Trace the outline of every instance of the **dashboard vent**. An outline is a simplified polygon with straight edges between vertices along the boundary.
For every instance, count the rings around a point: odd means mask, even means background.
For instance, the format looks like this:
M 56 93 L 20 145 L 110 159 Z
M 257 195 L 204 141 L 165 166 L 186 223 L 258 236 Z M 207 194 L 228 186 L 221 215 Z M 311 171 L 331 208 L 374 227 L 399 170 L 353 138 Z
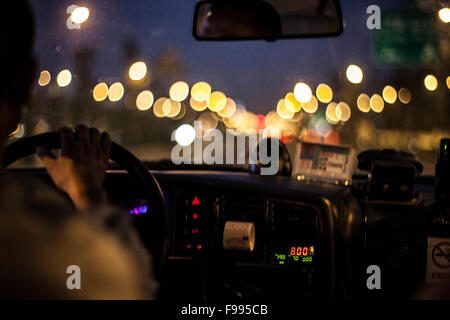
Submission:
M 225 220 L 230 221 L 230 220 L 237 221 L 247 221 L 256 223 L 261 223 L 265 224 L 267 208 L 267 201 L 263 199 L 255 200 L 251 200 L 246 197 L 246 198 L 235 196 L 224 196 L 222 203 L 222 213 Z
M 303 241 L 307 240 L 312 241 L 316 240 L 318 223 L 317 222 L 317 212 L 313 207 L 306 205 L 300 205 L 287 202 L 273 202 L 271 207 L 272 209 L 272 232 L 273 240 L 279 243 L 297 241 Z

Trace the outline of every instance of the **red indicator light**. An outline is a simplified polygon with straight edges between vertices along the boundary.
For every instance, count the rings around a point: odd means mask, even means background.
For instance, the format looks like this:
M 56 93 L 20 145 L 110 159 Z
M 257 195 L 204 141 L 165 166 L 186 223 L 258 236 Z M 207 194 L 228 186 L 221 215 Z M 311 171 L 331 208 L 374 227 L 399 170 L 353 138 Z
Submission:
M 198 234 L 199 230 L 197 229 L 193 229 L 192 232 L 192 234 Z
M 199 216 L 196 212 L 195 214 L 194 212 L 193 217 L 194 220 L 198 219 Z
M 202 245 L 200 243 L 197 247 L 198 250 L 201 250 L 202 249 Z
M 193 201 L 192 202 L 192 206 L 196 206 L 200 205 L 200 201 L 199 201 L 198 197 L 195 197 Z
M 186 246 L 187 249 L 191 249 L 191 245 L 189 244 L 187 245 Z

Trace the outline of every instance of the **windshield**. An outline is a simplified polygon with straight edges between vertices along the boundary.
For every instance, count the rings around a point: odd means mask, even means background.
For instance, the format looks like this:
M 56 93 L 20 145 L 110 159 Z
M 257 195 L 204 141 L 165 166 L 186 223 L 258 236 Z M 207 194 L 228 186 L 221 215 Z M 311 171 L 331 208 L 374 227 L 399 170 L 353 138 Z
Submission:
M 114 140 L 131 150 L 142 160 L 170 159 L 171 151 L 176 142 L 171 139 L 173 132 L 183 124 L 193 124 L 196 119 L 201 119 L 205 128 L 231 128 L 246 133 L 270 126 L 280 127 L 283 141 L 292 146 L 298 139 L 351 146 L 360 151 L 372 148 L 389 148 L 413 152 L 425 164 L 426 172 L 431 174 L 440 138 L 450 136 L 449 111 L 449 26 L 439 18 L 439 1 L 378 1 L 381 29 L 377 29 L 377 21 L 369 20 L 376 11 L 367 12 L 373 1 L 341 1 L 345 25 L 343 34 L 337 37 L 312 39 L 290 39 L 271 42 L 252 41 L 200 42 L 194 39 L 192 33 L 195 0 L 150 1 L 146 0 L 69 1 L 37 0 L 33 2 L 36 17 L 36 53 L 39 63 L 39 77 L 21 129 L 14 137 L 29 136 L 66 126 L 84 123 L 109 131 Z M 201 95 L 208 91 L 207 83 L 213 92 L 221 92 L 228 98 L 225 109 L 218 107 L 223 99 L 222 94 L 203 102 Z M 314 95 L 297 109 L 297 101 L 307 87 Z M 299 0 L 278 1 L 292 4 Z

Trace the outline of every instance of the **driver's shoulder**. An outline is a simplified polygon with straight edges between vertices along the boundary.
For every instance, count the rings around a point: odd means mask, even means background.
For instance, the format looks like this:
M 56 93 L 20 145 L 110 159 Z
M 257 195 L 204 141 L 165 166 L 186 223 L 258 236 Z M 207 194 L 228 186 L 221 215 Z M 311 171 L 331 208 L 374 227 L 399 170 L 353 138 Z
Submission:
M 52 220 L 57 217 L 62 218 L 73 215 L 74 210 L 69 201 L 63 194 L 50 186 L 39 178 L 19 173 L 9 173 L 4 171 L 0 173 L 0 215 L 10 214 L 19 215 L 26 215 L 33 214 L 33 216 L 47 217 Z

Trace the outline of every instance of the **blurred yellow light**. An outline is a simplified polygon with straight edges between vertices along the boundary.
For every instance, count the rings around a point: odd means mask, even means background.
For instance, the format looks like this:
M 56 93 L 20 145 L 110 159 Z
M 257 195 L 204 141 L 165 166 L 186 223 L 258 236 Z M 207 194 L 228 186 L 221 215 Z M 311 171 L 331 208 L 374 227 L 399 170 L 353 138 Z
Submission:
M 208 100 L 201 102 L 196 101 L 192 96 L 190 100 L 190 105 L 193 110 L 200 112 L 206 110 L 208 107 Z
M 446 83 L 449 90 L 450 88 L 450 76 L 447 76 L 446 81 Z
M 169 95 L 172 100 L 180 102 L 185 100 L 188 97 L 189 93 L 189 86 L 186 82 L 180 81 L 175 83 L 171 86 L 169 93 Z
M 224 109 L 227 103 L 227 98 L 224 93 L 217 91 L 211 94 L 209 98 L 209 102 L 208 107 L 211 111 L 216 112 L 218 112 Z
M 224 109 L 218 112 L 218 115 L 222 117 L 223 118 L 229 118 L 233 116 L 235 114 L 236 110 L 236 104 L 234 100 L 230 98 L 227 98 L 227 103 Z
M 318 100 L 323 103 L 330 103 L 333 98 L 333 92 L 331 88 L 326 84 L 319 84 L 319 85 L 316 90 L 316 95 Z
M 121 100 L 124 94 L 124 89 L 123 85 L 119 82 L 116 82 L 110 86 L 108 94 L 108 97 L 111 102 L 116 102 Z
M 336 121 L 330 117 L 328 113 L 327 114 L 326 112 L 325 117 L 328 123 L 332 124 L 333 125 L 337 125 L 339 122 L 339 120 Z
M 377 113 L 381 113 L 383 111 L 384 107 L 384 102 L 383 98 L 379 95 L 378 94 L 374 94 L 371 98 L 370 101 L 370 105 L 372 110 Z
M 172 118 L 177 117 L 181 110 L 181 103 L 178 101 L 177 101 L 170 99 L 166 99 L 162 106 L 162 111 L 165 117 Z
M 294 114 L 294 112 L 291 112 L 287 107 L 285 101 L 285 99 L 281 99 L 278 103 L 277 108 L 277 112 L 280 117 L 284 119 L 289 119 L 293 118 Z
M 133 64 L 132 64 L 129 70 L 129 77 L 131 80 L 138 81 L 144 79 L 147 74 L 148 71 L 147 66 L 145 62 L 140 61 Z
M 446 23 L 450 22 L 450 9 L 448 8 L 443 8 L 438 11 L 439 18 L 440 18 L 442 22 Z
M 346 122 L 350 119 L 351 115 L 351 110 L 347 103 L 343 102 L 341 102 L 337 104 L 336 109 L 336 114 L 337 118 L 341 121 Z
M 370 101 L 370 97 L 366 94 L 362 93 L 364 94 L 360 94 L 357 100 L 357 104 L 358 108 L 361 112 L 367 113 L 371 110 Z
M 412 99 L 412 95 L 410 91 L 406 88 L 401 88 L 399 91 L 398 96 L 399 100 L 404 104 L 408 104 L 411 100 Z
M 45 86 L 49 84 L 51 80 L 51 74 L 46 70 L 45 70 L 41 72 L 40 75 L 38 82 L 39 85 L 41 86 Z
M 95 101 L 100 102 L 105 100 L 108 96 L 109 89 L 107 84 L 103 82 L 96 85 L 93 91 L 93 96 Z
M 294 94 L 293 92 L 289 92 L 285 97 L 285 105 L 287 109 L 288 110 L 293 113 L 299 112 L 300 111 L 302 107 L 300 102 L 296 99 Z
M 438 85 L 438 83 L 437 78 L 433 75 L 427 75 L 424 80 L 424 82 L 426 89 L 430 91 L 434 91 L 437 89 Z
M 153 111 L 156 117 L 161 118 L 165 117 L 163 110 L 163 106 L 166 102 L 167 98 L 163 97 L 161 98 L 160 98 L 155 102 L 153 107 Z
M 347 78 L 351 83 L 358 84 L 362 82 L 363 78 L 363 73 L 361 68 L 355 65 L 350 65 L 347 69 L 346 74 Z
M 297 83 L 294 89 L 294 95 L 297 101 L 304 103 L 310 102 L 312 97 L 312 91 L 310 87 L 307 84 L 303 83 Z
M 336 110 L 337 104 L 338 103 L 332 102 L 328 104 L 326 111 L 326 117 L 328 121 L 329 122 L 333 124 L 334 124 L 340 121 L 339 120 L 336 114 Z
M 152 92 L 148 90 L 141 92 L 138 96 L 136 100 L 136 105 L 138 110 L 143 111 L 149 110 L 152 106 L 154 102 L 154 96 Z
M 62 87 L 66 87 L 71 83 L 72 79 L 72 75 L 70 71 L 66 69 L 60 72 L 57 77 L 57 82 L 58 86 Z
M 84 7 L 78 7 L 72 12 L 71 17 L 72 23 L 79 24 L 83 23 L 88 20 L 90 13 L 88 8 Z
M 315 113 L 318 109 L 318 105 L 319 106 L 317 98 L 314 96 L 312 96 L 309 102 L 305 103 L 302 103 L 302 109 L 306 112 L 311 114 Z
M 397 93 L 395 89 L 391 86 L 386 86 L 383 90 L 382 94 L 385 101 L 390 104 L 394 104 L 396 102 L 397 98 Z
M 20 122 L 17 127 L 14 131 L 9 134 L 9 137 L 13 137 L 14 136 L 20 131 L 22 125 Z
M 210 96 L 212 91 L 211 87 L 208 83 L 204 82 L 198 82 L 192 87 L 191 92 L 191 96 L 195 101 L 199 102 L 203 102 L 208 100 Z

